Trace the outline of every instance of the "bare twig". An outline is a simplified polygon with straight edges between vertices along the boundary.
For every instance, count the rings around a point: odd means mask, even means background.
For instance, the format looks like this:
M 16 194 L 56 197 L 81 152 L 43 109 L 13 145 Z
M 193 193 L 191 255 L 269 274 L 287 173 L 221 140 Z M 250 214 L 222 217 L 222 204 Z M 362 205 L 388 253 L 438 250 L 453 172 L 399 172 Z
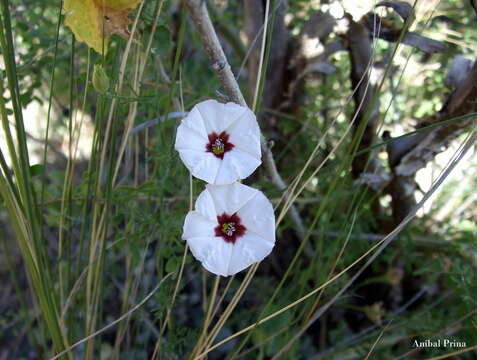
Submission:
M 204 1 L 198 0 L 185 0 L 184 2 L 189 11 L 196 28 L 202 39 L 205 50 L 212 64 L 212 68 L 224 88 L 224 92 L 228 95 L 231 100 L 243 106 L 247 106 L 244 98 L 237 82 L 232 72 L 210 18 Z M 261 135 L 261 140 L 262 160 L 265 168 L 271 181 L 278 189 L 283 191 L 287 189 L 287 185 L 278 172 L 273 155 L 269 146 L 263 135 Z M 300 237 L 305 238 L 306 231 L 299 213 L 293 205 L 290 209 L 290 215 L 296 227 L 296 229 Z
M 129 136 L 131 136 L 145 129 L 158 124 L 161 122 L 165 121 L 166 117 L 164 114 L 163 116 L 147 121 L 136 126 L 130 131 Z M 167 115 L 167 119 L 183 118 L 188 114 L 184 112 L 172 112 Z

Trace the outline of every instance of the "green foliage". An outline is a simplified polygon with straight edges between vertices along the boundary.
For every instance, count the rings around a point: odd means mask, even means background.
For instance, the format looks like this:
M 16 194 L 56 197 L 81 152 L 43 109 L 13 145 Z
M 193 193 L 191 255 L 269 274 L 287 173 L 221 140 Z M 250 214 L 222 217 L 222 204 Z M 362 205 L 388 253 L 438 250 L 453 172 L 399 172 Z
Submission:
M 36 121 L 42 123 L 40 139 L 27 138 L 29 127 L 5 138 L 13 144 L 1 145 L 1 155 L 11 162 L 1 164 L 1 190 L 0 229 L 12 239 L 16 233 L 15 250 L 12 240 L 4 254 L 13 263 L 4 266 L 0 255 L 0 278 L 5 284 L 3 268 L 11 269 L 12 303 L 0 318 L 0 346 L 10 349 L 17 336 L 24 345 L 15 350 L 17 358 L 26 358 L 31 350 L 37 358 L 49 358 L 81 339 L 93 336 L 66 355 L 70 358 L 139 359 L 151 357 L 155 350 L 165 359 L 186 359 L 202 336 L 214 281 L 191 255 L 180 236 L 185 215 L 205 184 L 192 180 L 173 148 L 178 118 L 159 121 L 168 111 L 187 111 L 200 100 L 221 96 L 223 89 L 212 71 L 198 35 L 177 1 L 147 1 L 139 18 L 138 28 L 122 73 L 126 40 L 113 35 L 105 57 L 88 50 L 85 44 L 77 42 L 63 25 L 55 36 L 60 2 L 49 0 L 27 7 L 22 1 L 1 1 L 11 7 L 15 52 L 2 43 L 2 89 L 2 122 L 18 126 L 23 122 L 20 111 L 35 105 L 52 108 L 51 116 L 41 115 Z M 343 50 L 330 57 L 336 72 L 312 77 L 303 85 L 303 102 L 297 111 L 288 114 L 279 109 L 263 109 L 262 114 L 274 115 L 274 124 L 261 124 L 275 144 L 272 149 L 281 175 L 290 184 L 308 162 L 310 155 L 326 133 L 300 184 L 310 177 L 296 203 L 307 229 L 306 240 L 298 236 L 292 219 L 286 215 L 277 228 L 278 243 L 272 255 L 261 265 L 238 304 L 216 334 L 215 343 L 296 302 L 300 302 L 211 352 L 210 358 L 268 359 L 286 347 L 314 312 L 333 300 L 332 307 L 291 345 L 284 358 L 295 359 L 325 358 L 330 359 L 365 358 L 380 333 L 384 335 L 369 358 L 390 359 L 408 352 L 413 339 L 440 338 L 450 335 L 472 346 L 477 342 L 475 314 L 477 292 L 475 202 L 465 205 L 465 200 L 473 196 L 476 180 L 469 181 L 455 205 L 463 216 L 452 220 L 452 211 L 441 215 L 462 180 L 457 179 L 444 186 L 428 215 L 416 218 L 342 296 L 333 299 L 368 258 L 348 268 L 392 229 L 391 209 L 384 193 L 376 192 L 354 180 L 348 166 L 352 136 L 346 132 L 356 107 L 346 100 L 352 96 L 349 56 Z M 384 127 L 406 132 L 414 128 L 411 119 L 424 118 L 438 112 L 447 94 L 444 69 L 462 48 L 452 44 L 446 53 L 429 56 L 404 48 L 378 95 L 382 105 L 379 117 Z M 243 9 L 237 2 L 218 2 L 213 15 L 235 74 L 244 59 L 246 47 L 237 34 L 243 23 Z M 205 334 L 210 335 L 247 278 L 245 272 L 219 282 L 215 312 Z M 462 33 L 458 40 L 473 44 L 477 40 L 476 21 L 461 1 L 450 1 L 442 5 L 442 13 L 461 19 L 455 28 Z M 306 0 L 290 1 L 288 27 L 297 35 L 316 9 Z M 272 184 L 262 166 L 251 181 L 277 203 L 284 193 Z M 376 39 L 375 58 L 379 62 L 391 55 L 394 44 Z M 82 132 L 89 139 L 87 155 L 80 157 L 70 147 Z M 382 324 L 376 325 L 365 309 L 382 301 Z M 47 119 L 49 127 L 46 163 L 26 158 L 43 152 Z M 440 34 L 450 25 L 435 20 L 425 29 L 432 34 Z M 153 119 L 158 122 L 129 136 L 124 133 Z M 449 349 L 429 349 L 419 353 L 429 357 L 445 354 Z M 131 310 L 135 310 L 105 332 L 95 333 Z M 18 94 L 7 80 L 18 78 Z M 425 18 L 416 24 L 417 32 L 426 28 Z M 331 154 L 317 175 L 311 174 Z M 246 89 L 246 71 L 239 85 Z M 8 30 L 2 12 L 2 31 Z M 230 27 L 237 42 L 230 42 Z M 153 35 L 149 54 L 146 46 Z M 396 26 L 403 24 L 390 16 Z M 27 328 L 28 339 L 21 338 Z M 385 154 L 382 146 L 375 151 Z

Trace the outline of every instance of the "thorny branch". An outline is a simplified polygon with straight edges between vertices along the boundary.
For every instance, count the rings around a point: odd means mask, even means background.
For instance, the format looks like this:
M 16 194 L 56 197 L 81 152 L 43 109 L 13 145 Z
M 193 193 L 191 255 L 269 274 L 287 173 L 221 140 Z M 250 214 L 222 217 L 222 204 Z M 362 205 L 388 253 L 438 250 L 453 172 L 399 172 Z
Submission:
M 207 10 L 205 1 L 197 0 L 185 0 L 184 2 L 187 7 L 198 32 L 200 34 L 206 52 L 211 62 L 213 71 L 219 79 L 223 87 L 225 92 L 231 100 L 243 106 L 247 106 L 244 98 L 225 55 Z M 278 172 L 272 152 L 268 144 L 263 135 L 261 135 L 261 142 L 262 158 L 264 166 L 272 183 L 279 189 L 283 191 L 287 189 L 287 185 Z M 292 205 L 290 209 L 290 216 L 296 227 L 297 232 L 302 239 L 306 236 L 306 231 L 302 220 L 296 207 Z

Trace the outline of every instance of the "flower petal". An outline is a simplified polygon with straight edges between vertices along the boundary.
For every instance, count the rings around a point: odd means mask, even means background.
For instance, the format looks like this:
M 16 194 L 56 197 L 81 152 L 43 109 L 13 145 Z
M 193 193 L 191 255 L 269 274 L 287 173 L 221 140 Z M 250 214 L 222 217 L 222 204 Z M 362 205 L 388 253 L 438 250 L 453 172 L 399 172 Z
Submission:
M 181 159 L 192 174 L 192 175 L 209 183 L 213 183 L 216 177 L 219 170 L 222 161 L 210 153 L 206 153 L 205 151 L 201 151 L 185 149 L 181 149 L 179 153 Z
M 236 212 L 246 204 L 251 199 L 256 195 L 259 191 L 251 187 L 235 182 L 236 183 L 225 185 L 212 185 L 210 184 L 206 185 L 206 191 L 208 191 L 212 197 L 217 215 L 219 215 L 223 213 L 232 214 Z
M 199 195 L 195 205 L 196 209 L 187 214 L 184 224 L 182 238 L 187 241 L 194 256 L 200 261 L 206 269 L 215 274 L 225 276 L 232 275 L 261 260 L 269 254 L 275 245 L 275 223 L 273 207 L 268 199 L 259 191 L 248 186 L 236 182 L 228 185 L 206 185 L 206 189 Z M 241 233 L 234 242 L 225 241 L 222 237 L 215 236 L 215 229 L 218 223 L 217 216 L 225 214 L 229 216 L 237 213 L 238 221 L 244 228 L 245 233 Z
M 198 197 L 195 204 L 195 210 L 203 216 L 208 219 L 215 222 L 217 225 L 217 217 L 218 213 L 217 213 L 213 199 L 209 191 L 208 192 L 206 188 Z
M 269 200 L 265 196 L 262 192 L 257 191 L 258 193 L 254 197 L 238 210 L 237 214 L 245 225 L 248 233 L 252 232 L 269 242 L 275 243 L 275 219 L 273 207 Z
M 208 134 L 201 115 L 197 107 L 197 106 L 191 110 L 185 118 L 181 120 L 181 125 L 184 125 L 198 133 L 200 135 L 206 138 Z
M 233 245 L 225 242 L 220 237 L 195 237 L 186 240 L 194 257 L 198 259 L 207 270 L 215 274 L 223 276 L 228 276 L 228 272 L 232 251 Z
M 260 158 L 254 157 L 248 153 L 241 150 L 236 147 L 229 152 L 224 155 L 224 162 L 229 162 L 231 167 L 233 168 L 238 175 L 238 179 L 243 179 L 249 176 L 260 166 L 261 162 Z M 219 173 L 222 171 L 220 168 Z
M 208 142 L 208 138 L 197 132 L 197 131 L 190 128 L 186 125 L 183 122 L 177 129 L 176 139 L 175 144 L 175 149 L 178 151 L 185 149 L 200 151 L 205 152 L 206 147 Z
M 237 171 L 235 166 L 233 166 L 230 155 L 230 152 L 224 154 L 224 159 L 222 159 L 221 164 L 216 177 L 212 183 L 219 185 L 227 184 L 231 184 L 235 182 L 241 178 Z
M 230 135 L 229 141 L 234 144 L 235 148 L 236 148 L 249 154 L 254 158 L 261 159 L 260 134 L 259 126 L 255 116 L 250 109 L 246 108 L 246 111 L 242 115 L 242 116 L 232 123 L 229 127 L 225 129 Z
M 252 264 L 263 260 L 272 250 L 275 244 L 265 239 L 250 232 L 246 232 L 243 236 L 238 239 L 234 245 L 228 266 L 227 275 L 233 275 L 242 270 L 243 270 Z
M 238 119 L 248 108 L 232 103 L 223 104 L 211 99 L 201 102 L 193 108 L 198 110 L 201 115 L 206 131 L 209 134 L 213 132 L 220 133 Z
M 197 237 L 215 237 L 214 229 L 217 225 L 217 221 L 212 220 L 205 217 L 197 211 L 190 211 L 186 216 L 183 228 L 183 239 L 187 239 Z

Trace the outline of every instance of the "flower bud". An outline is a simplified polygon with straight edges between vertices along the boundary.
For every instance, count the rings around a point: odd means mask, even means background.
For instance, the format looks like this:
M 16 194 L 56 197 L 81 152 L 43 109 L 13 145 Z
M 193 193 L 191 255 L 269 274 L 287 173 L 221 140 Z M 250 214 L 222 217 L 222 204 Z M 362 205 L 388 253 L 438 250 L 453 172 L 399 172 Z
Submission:
M 94 68 L 92 80 L 93 86 L 94 88 L 98 93 L 103 94 L 109 89 L 110 81 L 106 73 L 102 67 L 101 65 L 97 64 L 93 66 L 95 67 Z

